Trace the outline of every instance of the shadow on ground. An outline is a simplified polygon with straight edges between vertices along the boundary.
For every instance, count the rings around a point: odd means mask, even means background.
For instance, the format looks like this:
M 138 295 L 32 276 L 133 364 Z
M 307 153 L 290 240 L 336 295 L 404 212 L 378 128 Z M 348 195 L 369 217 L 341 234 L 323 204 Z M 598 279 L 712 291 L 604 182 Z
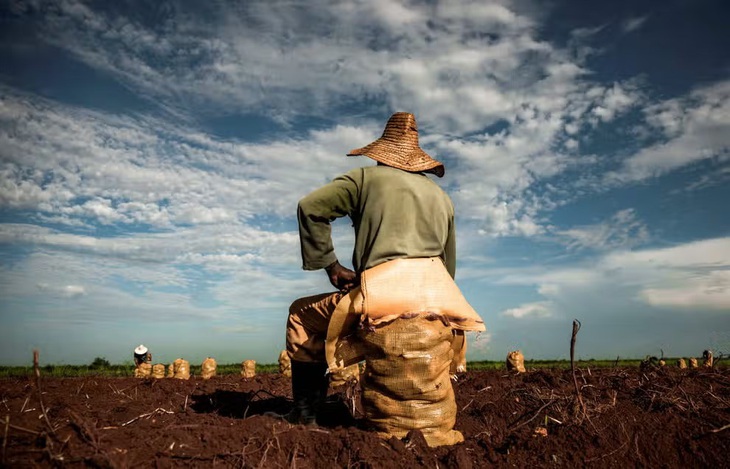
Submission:
M 292 407 L 291 399 L 274 395 L 264 390 L 245 392 L 222 390 L 217 390 L 211 393 L 191 396 L 192 402 L 191 409 L 197 413 L 213 413 L 225 417 L 243 419 L 257 415 L 262 415 L 268 412 L 284 414 L 290 411 Z M 339 395 L 333 395 L 328 397 L 319 414 L 317 421 L 319 426 L 332 428 L 337 427 L 349 427 L 358 426 L 358 422 L 351 414 L 348 408 Z

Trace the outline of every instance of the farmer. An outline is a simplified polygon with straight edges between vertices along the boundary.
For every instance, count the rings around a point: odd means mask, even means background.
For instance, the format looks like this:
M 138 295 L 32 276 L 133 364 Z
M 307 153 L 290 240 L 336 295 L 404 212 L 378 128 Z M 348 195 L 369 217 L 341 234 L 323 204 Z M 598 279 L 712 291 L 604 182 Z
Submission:
M 151 354 L 148 350 L 144 345 L 140 344 L 139 346 L 134 349 L 133 354 L 134 362 L 136 367 L 138 367 L 144 363 L 151 363 L 152 359 Z
M 308 271 L 324 269 L 330 282 L 338 291 L 297 299 L 290 307 L 286 333 L 287 352 L 291 358 L 292 386 L 294 409 L 282 417 L 293 423 L 316 424 L 317 411 L 328 391 L 327 365 L 324 352 L 329 321 L 340 300 L 352 290 L 359 289 L 361 274 L 366 270 L 395 259 L 436 258 L 450 283 L 454 280 L 455 260 L 454 207 L 449 197 L 426 173 L 442 177 L 445 171 L 443 164 L 432 158 L 419 147 L 417 126 L 414 115 L 399 111 L 390 117 L 381 138 L 366 146 L 349 152 L 348 156 L 365 155 L 376 161 L 377 165 L 355 169 L 339 177 L 301 199 L 298 206 L 298 218 L 303 268 Z M 351 219 L 355 232 L 355 243 L 352 258 L 354 271 L 340 264 L 333 248 L 330 222 L 345 215 Z

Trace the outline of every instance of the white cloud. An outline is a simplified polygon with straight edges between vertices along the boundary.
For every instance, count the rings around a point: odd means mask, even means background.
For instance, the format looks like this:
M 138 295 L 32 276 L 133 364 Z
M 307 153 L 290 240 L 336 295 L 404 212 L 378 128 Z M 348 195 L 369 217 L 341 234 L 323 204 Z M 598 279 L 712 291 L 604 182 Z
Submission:
M 603 92 L 601 97 L 591 112 L 594 115 L 602 122 L 608 122 L 612 120 L 619 114 L 639 104 L 642 97 L 640 93 L 630 84 L 624 84 L 614 83 L 612 87 L 607 89 Z
M 188 224 L 243 223 L 254 215 L 291 216 L 298 199 L 314 187 L 363 162 L 355 158 L 345 158 L 344 152 L 373 139 L 367 130 L 340 126 L 324 131 L 315 131 L 301 140 L 288 139 L 268 144 L 249 144 L 221 141 L 187 127 L 175 128 L 160 120 L 126 118 L 63 106 L 5 89 L 0 110 L 0 136 L 2 163 L 0 167 L 0 202 L 4 207 L 36 211 L 59 222 L 76 223 L 90 220 L 104 224 L 147 224 L 159 229 Z
M 550 302 L 544 301 L 539 302 L 527 303 L 514 308 L 507 309 L 500 313 L 502 316 L 516 318 L 514 319 L 535 318 L 541 318 L 553 316 L 552 308 L 553 306 Z
M 621 28 L 624 33 L 627 33 L 635 31 L 641 28 L 649 17 L 648 15 L 644 15 L 646 16 L 632 17 L 625 20 L 621 23 Z
M 534 236 L 546 230 L 540 217 L 545 201 L 527 194 L 531 186 L 577 165 L 578 140 L 564 137 L 581 129 L 610 122 L 636 104 L 638 94 L 631 83 L 591 84 L 586 70 L 569 53 L 538 39 L 538 27 L 528 6 L 509 2 L 441 2 L 435 5 L 400 2 L 313 2 L 305 10 L 284 2 L 204 5 L 207 22 L 173 9 L 161 14 L 157 26 L 146 26 L 125 16 L 123 7 L 115 14 L 71 0 L 56 2 L 42 21 L 42 38 L 169 108 L 205 115 L 241 112 L 266 114 L 284 123 L 298 115 L 332 117 L 352 103 L 352 96 L 375 97 L 390 109 L 409 110 L 418 115 L 425 148 L 448 160 L 455 201 L 489 236 Z M 130 120 L 13 102 L 18 114 L 8 119 L 29 127 L 11 153 L 31 152 L 60 164 L 62 171 L 49 183 L 29 184 L 16 165 L 7 168 L 10 181 L 0 198 L 27 208 L 41 206 L 57 213 L 59 203 L 68 214 L 44 213 L 77 224 L 82 210 L 67 208 L 80 194 L 70 187 L 82 180 L 91 187 L 82 197 L 98 198 L 91 212 L 109 222 L 149 223 L 162 228 L 181 223 L 235 222 L 263 212 L 286 217 L 295 198 L 322 181 L 321 168 L 326 167 L 330 177 L 356 163 L 334 162 L 332 151 L 359 147 L 380 135 L 383 122 L 360 122 L 358 127 L 346 124 L 353 118 L 345 115 L 343 124 L 296 140 L 286 139 L 258 145 L 218 141 L 193 129 L 172 128 L 150 118 L 141 123 Z M 32 150 L 29 140 L 66 151 L 70 156 L 64 162 L 49 151 Z M 81 159 L 73 146 L 59 141 L 68 131 L 80 136 Z M 494 123 L 505 123 L 503 131 L 486 131 Z M 27 125 L 42 113 L 42 126 Z M 50 164 L 37 170 L 46 175 Z M 81 123 L 68 121 L 82 116 Z
M 299 244 L 297 234 L 292 232 L 274 233 L 233 225 L 198 226 L 165 233 L 140 233 L 110 237 L 98 237 L 61 232 L 32 225 L 10 224 L 0 224 L 0 242 L 74 252 L 106 258 L 113 258 L 123 261 L 155 262 L 178 266 L 194 264 L 217 270 L 234 269 L 241 263 L 262 262 L 274 267 L 279 266 L 299 267 Z
M 643 301 L 653 306 L 661 306 L 673 308 L 690 309 L 699 308 L 726 311 L 730 308 L 730 270 L 722 270 L 720 271 L 711 271 L 706 274 L 688 278 L 675 282 L 672 287 L 643 289 L 640 294 Z
M 730 180 L 730 165 L 728 165 L 701 175 L 697 177 L 697 179 L 689 183 L 683 190 L 690 191 L 701 190 L 707 188 L 727 184 Z
M 637 250 L 617 250 L 591 260 L 582 261 L 586 265 L 564 266 L 560 268 L 524 270 L 516 269 L 512 272 L 500 272 L 496 281 L 501 284 L 534 286 L 545 299 L 556 305 L 568 305 L 586 309 L 579 314 L 590 314 L 590 309 L 582 301 L 602 301 L 608 303 L 619 298 L 625 301 L 634 301 L 651 306 L 669 307 L 688 312 L 699 310 L 730 312 L 730 238 L 716 238 L 687 243 L 672 247 Z M 522 309 L 516 308 L 515 314 L 524 313 Z
M 611 249 L 632 247 L 646 242 L 649 238 L 649 230 L 645 223 L 639 220 L 634 209 L 628 208 L 615 213 L 609 220 L 593 225 L 575 227 L 568 229 L 554 231 L 558 236 L 566 239 L 568 249 L 574 250 L 586 248 L 607 250 Z
M 44 283 L 39 283 L 35 286 L 41 291 L 45 291 L 63 298 L 76 298 L 84 295 L 87 293 L 85 287 L 81 285 L 51 285 Z
M 686 97 L 668 100 L 659 104 L 648 106 L 645 111 L 647 119 L 654 132 L 659 132 L 662 137 L 660 142 L 644 148 L 627 158 L 619 170 L 608 174 L 606 178 L 609 182 L 618 183 L 640 180 L 661 175 L 678 168 L 701 161 L 716 158 L 726 161 L 730 155 L 730 81 L 725 81 L 696 90 Z
M 492 334 L 488 331 L 484 332 L 466 332 L 467 342 L 467 359 L 483 359 L 484 354 L 489 351 L 492 340 Z
M 730 266 L 730 238 L 716 238 L 691 242 L 667 248 L 617 252 L 607 255 L 604 260 L 605 264 L 608 268 L 620 268 L 624 267 L 635 268 L 682 269 L 709 268 L 724 268 Z

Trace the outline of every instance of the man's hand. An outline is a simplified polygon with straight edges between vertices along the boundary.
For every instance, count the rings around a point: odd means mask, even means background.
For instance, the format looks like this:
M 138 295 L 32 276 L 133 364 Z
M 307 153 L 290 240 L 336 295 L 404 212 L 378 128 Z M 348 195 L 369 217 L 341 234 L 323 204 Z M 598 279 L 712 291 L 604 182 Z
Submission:
M 336 261 L 325 268 L 329 279 L 332 285 L 343 293 L 355 288 L 359 283 L 355 272 L 343 266 Z

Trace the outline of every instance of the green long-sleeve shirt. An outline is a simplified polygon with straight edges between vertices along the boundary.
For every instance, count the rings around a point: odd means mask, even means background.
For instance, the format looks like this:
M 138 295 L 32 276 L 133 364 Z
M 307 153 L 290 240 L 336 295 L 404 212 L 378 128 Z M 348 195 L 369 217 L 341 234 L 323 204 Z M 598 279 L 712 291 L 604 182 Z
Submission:
M 298 216 L 303 266 L 304 270 L 317 270 L 325 267 L 337 260 L 332 241 L 330 222 L 340 217 L 349 216 L 352 220 L 356 236 L 352 261 L 354 270 L 358 273 L 389 260 L 400 258 L 441 257 L 453 278 L 455 273 L 455 234 L 453 205 L 449 197 L 437 184 L 421 173 L 411 173 L 390 167 L 379 165 L 352 170 L 306 196 L 299 202 Z

